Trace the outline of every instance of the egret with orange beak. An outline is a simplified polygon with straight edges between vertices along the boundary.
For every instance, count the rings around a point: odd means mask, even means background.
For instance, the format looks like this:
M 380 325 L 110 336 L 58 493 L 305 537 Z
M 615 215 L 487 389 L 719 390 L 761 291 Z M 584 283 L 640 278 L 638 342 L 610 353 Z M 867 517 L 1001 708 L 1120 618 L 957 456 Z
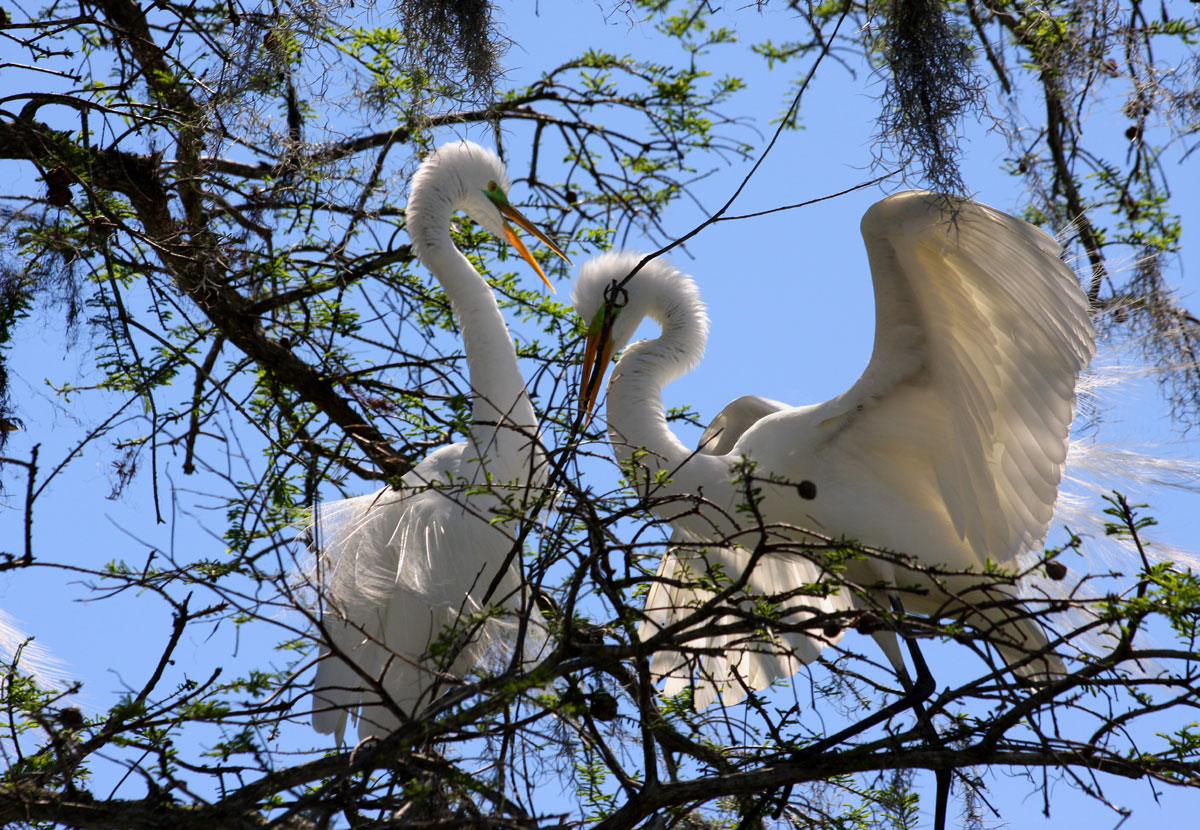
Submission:
M 439 695 L 448 677 L 466 674 L 510 653 L 515 617 L 528 608 L 519 571 L 519 546 L 511 517 L 516 506 L 535 502 L 546 478 L 538 426 L 508 329 L 489 285 L 453 243 L 448 228 L 457 209 L 499 237 L 507 240 L 553 290 L 540 265 L 506 220 L 510 220 L 566 260 L 564 251 L 509 203 L 505 167 L 493 152 L 465 141 L 440 146 L 422 162 L 412 181 L 406 221 L 415 254 L 443 286 L 460 324 L 472 392 L 472 417 L 468 440 L 440 448 L 405 475 L 399 486 L 360 497 L 316 505 L 311 531 L 317 553 L 311 581 L 318 597 L 320 653 L 314 685 L 312 723 L 317 732 L 334 734 L 341 743 L 349 717 L 357 718 L 359 737 L 383 736 L 415 716 Z M 431 656 L 431 645 L 440 641 L 454 645 Z

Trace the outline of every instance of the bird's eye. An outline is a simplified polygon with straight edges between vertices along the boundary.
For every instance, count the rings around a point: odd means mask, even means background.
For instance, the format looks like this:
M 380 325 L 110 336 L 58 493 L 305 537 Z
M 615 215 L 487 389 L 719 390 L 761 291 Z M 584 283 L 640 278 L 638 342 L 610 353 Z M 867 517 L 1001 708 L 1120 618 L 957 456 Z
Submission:
M 497 182 L 493 180 L 488 182 L 487 189 L 483 190 L 484 195 L 494 203 L 500 205 L 507 205 L 507 199 L 506 195 Z

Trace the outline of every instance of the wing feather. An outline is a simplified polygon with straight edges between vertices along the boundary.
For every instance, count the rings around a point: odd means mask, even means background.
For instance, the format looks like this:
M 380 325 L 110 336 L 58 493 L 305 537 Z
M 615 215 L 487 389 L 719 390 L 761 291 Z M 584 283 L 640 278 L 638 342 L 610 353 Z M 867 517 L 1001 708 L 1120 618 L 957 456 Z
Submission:
M 882 200 L 869 210 L 861 223 L 874 281 L 877 323 L 872 359 L 859 381 L 843 395 L 817 408 L 831 458 L 852 457 L 878 477 L 881 491 L 916 500 L 928 494 L 913 481 L 929 480 L 959 539 L 969 545 L 974 561 L 951 564 L 977 565 L 989 557 L 1006 561 L 1039 542 L 1048 528 L 1065 459 L 1077 378 L 1095 350 L 1086 298 L 1071 270 L 1059 259 L 1060 247 L 1049 235 L 1023 221 L 963 199 L 911 191 Z M 927 521 L 931 503 L 913 501 L 913 521 Z M 881 457 L 904 459 L 902 464 L 871 463 Z
M 711 455 L 718 456 L 727 454 L 747 430 L 764 417 L 791 408 L 788 404 L 756 395 L 744 395 L 729 403 L 710 423 L 702 435 L 698 447 L 701 452 Z

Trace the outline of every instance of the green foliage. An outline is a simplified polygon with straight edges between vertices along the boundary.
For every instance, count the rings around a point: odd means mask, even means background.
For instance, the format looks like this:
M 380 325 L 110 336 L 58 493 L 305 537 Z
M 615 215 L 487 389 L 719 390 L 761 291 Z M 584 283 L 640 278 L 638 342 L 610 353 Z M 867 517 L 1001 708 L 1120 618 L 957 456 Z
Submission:
M 608 774 L 603 761 L 585 749 L 584 759 L 575 763 L 576 791 L 585 808 L 584 819 L 588 821 L 598 821 L 608 816 L 614 808 L 616 799 L 612 792 L 605 792 L 605 785 L 608 779 Z

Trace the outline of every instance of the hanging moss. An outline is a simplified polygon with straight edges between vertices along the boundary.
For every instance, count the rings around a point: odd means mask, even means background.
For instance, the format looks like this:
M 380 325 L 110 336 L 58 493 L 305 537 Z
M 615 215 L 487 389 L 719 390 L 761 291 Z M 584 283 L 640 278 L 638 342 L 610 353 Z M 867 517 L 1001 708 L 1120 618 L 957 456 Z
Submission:
M 970 34 L 950 25 L 939 0 L 892 0 L 879 8 L 880 19 L 876 47 L 886 68 L 886 83 L 879 122 L 879 137 L 884 147 L 897 155 L 902 162 L 919 164 L 921 176 L 930 187 L 943 192 L 964 193 L 965 189 L 959 169 L 961 121 L 966 114 L 985 112 L 985 85 L 975 72 Z

